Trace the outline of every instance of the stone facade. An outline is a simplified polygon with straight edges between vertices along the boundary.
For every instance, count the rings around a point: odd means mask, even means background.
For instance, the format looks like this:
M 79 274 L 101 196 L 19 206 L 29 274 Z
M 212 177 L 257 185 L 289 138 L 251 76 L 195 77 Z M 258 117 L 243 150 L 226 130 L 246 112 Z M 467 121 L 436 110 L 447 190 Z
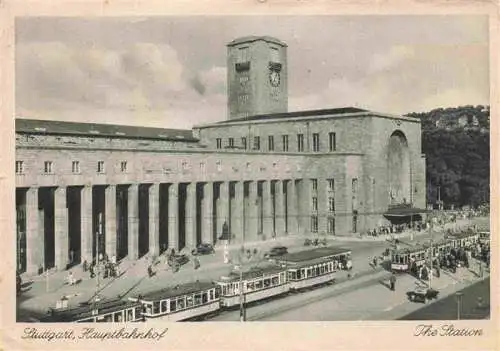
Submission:
M 93 260 L 98 254 L 135 259 L 146 254 L 157 255 L 168 249 L 189 250 L 201 243 L 217 244 L 224 222 L 228 224 L 232 243 L 239 244 L 287 236 L 328 236 L 360 233 L 388 222 L 384 214 L 390 206 L 403 202 L 421 208 L 425 207 L 425 160 L 421 153 L 421 132 L 419 119 L 384 114 L 353 108 L 295 112 L 286 112 L 286 108 L 268 105 L 268 96 L 261 97 L 266 113 L 239 118 L 235 115 L 227 121 L 194 127 L 192 131 L 126 127 L 18 119 L 16 123 L 16 200 L 18 240 L 18 270 L 32 272 L 52 267 L 63 270 L 70 264 Z M 401 141 L 392 147 L 389 140 L 395 137 Z M 260 77 L 261 84 L 268 86 L 268 78 Z M 257 39 L 258 45 L 274 41 Z M 250 64 L 256 67 L 254 60 L 260 60 L 253 54 Z M 232 88 L 230 84 L 228 99 L 231 105 Z M 286 56 L 284 56 L 282 70 L 286 72 Z M 228 80 L 233 75 L 228 68 Z

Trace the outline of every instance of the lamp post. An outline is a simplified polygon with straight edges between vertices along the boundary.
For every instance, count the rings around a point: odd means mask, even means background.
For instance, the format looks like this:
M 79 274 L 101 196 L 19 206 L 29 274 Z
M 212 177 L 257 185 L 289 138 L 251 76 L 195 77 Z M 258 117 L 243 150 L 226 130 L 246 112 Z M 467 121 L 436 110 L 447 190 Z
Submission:
M 246 320 L 246 312 L 245 308 L 244 303 L 243 282 L 243 269 L 242 265 L 238 265 L 240 266 L 235 266 L 236 269 L 239 270 L 239 287 L 240 307 L 240 322 L 245 322 Z
M 461 318 L 461 301 L 463 294 L 464 293 L 458 292 L 456 293 L 457 303 L 457 320 L 460 320 Z

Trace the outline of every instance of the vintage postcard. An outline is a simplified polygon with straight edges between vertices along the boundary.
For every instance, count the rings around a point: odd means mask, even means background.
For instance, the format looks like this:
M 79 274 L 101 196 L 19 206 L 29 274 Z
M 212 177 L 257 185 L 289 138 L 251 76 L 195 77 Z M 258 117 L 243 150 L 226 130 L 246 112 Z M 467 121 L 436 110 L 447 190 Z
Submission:
M 495 196 L 492 139 L 498 105 L 497 8 L 490 2 L 463 5 L 416 4 L 415 11 L 387 6 L 331 7 L 324 5 L 275 4 L 269 0 L 224 8 L 222 4 L 134 4 L 109 1 L 80 6 L 75 4 L 4 3 L 2 82 L 2 223 L 5 244 L 2 335 L 5 349 L 90 349 L 120 346 L 135 349 L 291 349 L 496 349 L 495 276 L 497 260 L 490 199 Z

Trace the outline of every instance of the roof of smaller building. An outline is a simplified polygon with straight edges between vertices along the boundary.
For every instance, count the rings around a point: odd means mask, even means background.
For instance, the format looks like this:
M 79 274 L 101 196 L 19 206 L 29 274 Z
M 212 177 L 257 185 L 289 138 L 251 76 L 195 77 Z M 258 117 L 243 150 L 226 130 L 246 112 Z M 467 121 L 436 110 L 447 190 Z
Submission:
M 270 120 L 273 119 L 282 119 L 298 117 L 315 117 L 329 115 L 337 115 L 359 113 L 365 113 L 370 111 L 363 109 L 352 107 L 346 107 L 342 108 L 325 109 L 313 110 L 299 111 L 280 113 L 274 113 L 270 114 L 256 115 L 240 118 L 221 121 L 214 124 L 225 124 L 233 122 L 248 121 Z
M 165 288 L 161 290 L 149 293 L 142 295 L 142 300 L 151 301 L 157 301 L 174 297 L 179 296 L 205 291 L 215 287 L 215 284 L 211 282 L 201 281 L 196 281 Z
M 199 140 L 193 137 L 192 130 L 176 129 L 169 129 L 146 127 L 105 124 L 68 122 L 49 120 L 44 120 L 26 119 L 16 118 L 16 132 L 21 133 L 71 135 L 99 136 L 106 137 L 167 140 L 184 141 L 193 142 Z
M 297 262 L 312 261 L 318 259 L 337 255 L 350 253 L 351 249 L 336 247 L 322 247 L 318 248 L 291 253 L 282 256 L 279 260 L 283 262 Z
M 243 37 L 237 38 L 228 43 L 227 46 L 231 46 L 243 43 L 251 42 L 261 40 L 278 44 L 282 46 L 286 46 L 288 45 L 284 42 L 276 38 L 269 36 L 245 36 Z

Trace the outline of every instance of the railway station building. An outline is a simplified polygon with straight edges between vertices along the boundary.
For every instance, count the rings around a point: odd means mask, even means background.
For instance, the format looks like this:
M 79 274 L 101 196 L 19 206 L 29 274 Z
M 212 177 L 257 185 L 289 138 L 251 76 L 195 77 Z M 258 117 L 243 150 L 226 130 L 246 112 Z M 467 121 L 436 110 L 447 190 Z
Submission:
M 18 271 L 31 273 L 50 268 L 63 270 L 71 263 L 91 262 L 96 255 L 104 252 L 110 257 L 136 259 L 146 254 L 157 255 L 170 248 L 177 250 L 190 249 L 201 243 L 217 244 L 224 226 L 229 229 L 231 243 L 238 245 L 288 236 L 316 236 L 355 235 L 393 221 L 394 208 L 405 207 L 405 214 L 426 206 L 425 158 L 421 153 L 421 125 L 419 119 L 375 112 L 354 107 L 288 112 L 288 94 L 287 45 L 278 39 L 267 37 L 243 37 L 230 42 L 227 47 L 228 115 L 219 122 L 196 126 L 189 130 L 136 127 L 131 126 L 24 119 L 20 115 L 16 120 L 16 161 L 15 165 Z

